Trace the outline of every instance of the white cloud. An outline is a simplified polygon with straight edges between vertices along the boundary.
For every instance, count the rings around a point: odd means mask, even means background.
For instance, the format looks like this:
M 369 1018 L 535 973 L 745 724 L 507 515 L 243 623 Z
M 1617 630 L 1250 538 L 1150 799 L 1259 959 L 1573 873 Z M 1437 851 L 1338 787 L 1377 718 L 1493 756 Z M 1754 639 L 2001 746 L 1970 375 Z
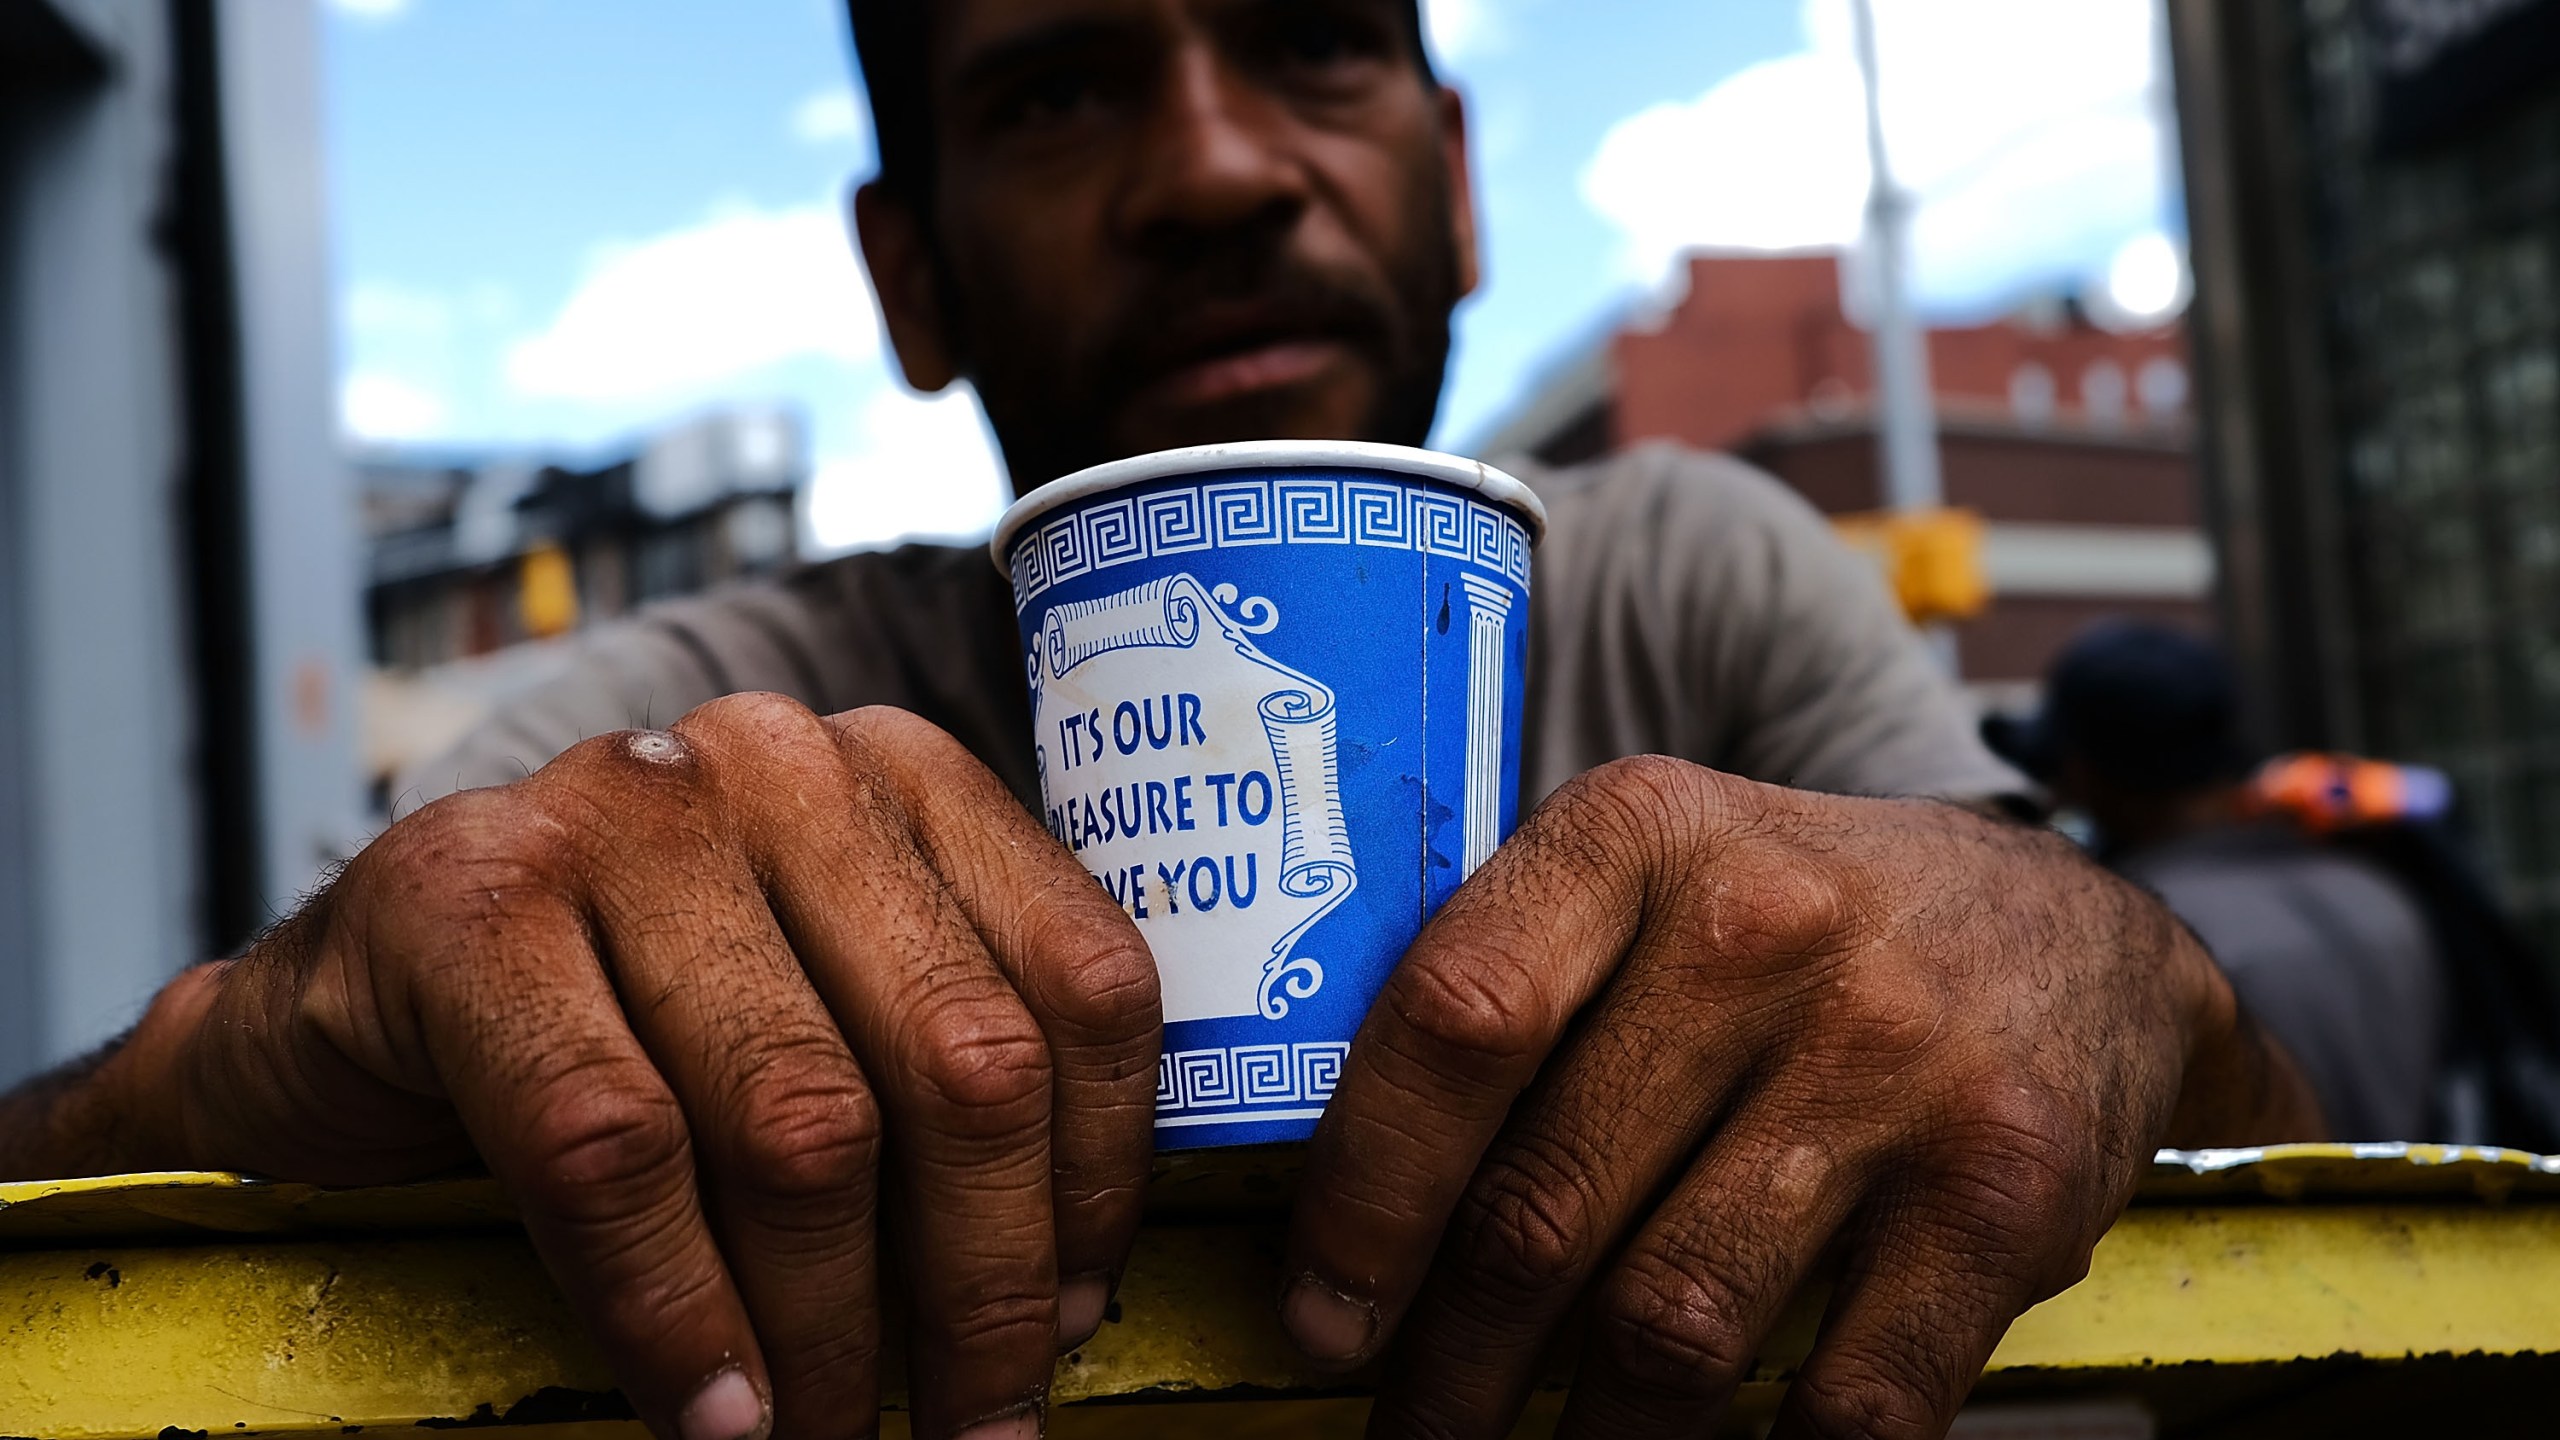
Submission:
M 431 390 L 395 376 L 377 372 L 358 372 L 345 377 L 340 390 L 340 424 L 349 436 L 368 441 L 412 441 L 436 438 L 444 427 L 449 411 L 442 397 Z
M 1898 182 L 1923 198 L 1913 235 L 1915 280 L 1924 298 L 1976 298 L 2021 273 L 2102 264 L 2120 242 L 2160 223 L 2167 144 L 2152 109 L 2156 59 L 2153 0 L 1875 0 L 1889 156 Z M 1623 119 L 1605 137 L 1582 176 L 1584 199 L 1620 232 L 1622 262 L 1632 277 L 1653 281 L 1683 248 L 1768 249 L 1847 245 L 1856 239 L 1869 177 L 1861 90 L 1846 0 L 1805 0 L 1806 50 L 1741 71 L 1687 104 L 1659 105 Z
M 1857 74 L 1831 57 L 1810 52 L 1750 66 L 1688 104 L 1656 104 L 1611 127 L 1580 179 L 1585 201 L 1620 230 L 1623 262 L 1633 275 L 1649 280 L 1661 274 L 1679 252 L 1693 246 L 1782 249 L 1847 243 L 1857 232 L 1867 177 Z
M 329 0 L 330 4 L 341 13 L 368 20 L 382 20 L 396 17 L 409 9 L 411 0 Z
M 854 93 L 848 87 L 837 87 L 808 95 L 793 108 L 790 123 L 793 135 L 804 143 L 820 145 L 859 141 L 867 131 L 867 118 Z
M 1011 497 L 974 395 L 964 386 L 924 398 L 889 384 L 862 405 L 860 442 L 852 453 L 819 463 L 810 484 L 806 519 L 811 540 L 820 552 L 875 547 L 906 538 L 984 536 Z
M 1498 44 L 1504 31 L 1493 0 L 1424 0 L 1423 19 L 1429 45 L 1436 60 L 1455 64 Z
M 880 352 L 879 321 L 859 262 L 837 211 L 827 204 L 775 210 L 731 209 L 695 226 L 600 251 L 547 328 L 510 346 L 505 369 L 509 385 L 522 396 L 600 402 L 678 401 L 785 361 L 814 355 L 859 364 Z

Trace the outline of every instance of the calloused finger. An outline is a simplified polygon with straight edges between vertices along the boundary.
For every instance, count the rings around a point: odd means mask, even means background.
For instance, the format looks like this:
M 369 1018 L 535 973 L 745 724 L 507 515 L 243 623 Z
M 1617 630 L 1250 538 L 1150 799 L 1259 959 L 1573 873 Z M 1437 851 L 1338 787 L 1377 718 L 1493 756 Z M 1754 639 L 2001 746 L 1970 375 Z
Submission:
M 1749 1373 L 1780 1316 L 1857 1204 L 1864 1182 L 1892 1138 L 1884 1132 L 1813 1126 L 1804 1104 L 1764 1100 L 1751 1106 L 1711 1143 L 1629 1244 L 1595 1294 L 1585 1351 L 1557 1433 L 1568 1440 L 1646 1440 L 1708 1433 Z
M 1375 1354 L 1394 1329 L 1421 1282 L 1449 1218 L 1486 1149 L 1574 1016 L 1609 981 L 1634 939 L 1657 884 L 1657 850 L 1641 842 L 1612 793 L 1629 777 L 1673 762 L 1644 762 L 1587 773 L 1558 792 L 1444 905 L 1390 976 L 1356 1035 L 1327 1110 L 1311 1140 L 1291 1225 L 1282 1318 L 1303 1351 L 1319 1363 L 1352 1366 Z
M 803 708 L 774 696 L 735 696 L 691 712 L 675 731 L 729 773 L 720 790 L 784 934 L 860 1064 L 885 1119 L 888 1197 L 912 1226 L 900 1268 L 910 1284 L 910 1391 L 915 1433 L 932 1440 L 991 1425 L 996 1433 L 1037 1434 L 1057 1346 L 1056 1271 L 1050 1192 L 1051 1065 L 1044 1035 L 915 842 L 904 812 L 876 775 L 844 760 L 829 728 Z
M 947 734 L 905 712 L 871 709 L 831 720 L 854 763 L 868 766 L 889 784 L 920 848 L 1047 1038 L 1053 1087 L 1052 1155 L 1061 1347 L 1079 1343 L 1098 1327 L 1138 1225 L 1151 1154 L 1155 1077 L 1161 1034 L 1158 971 L 1132 921 L 989 771 Z
M 777 1437 L 864 1433 L 877 1421 L 879 1328 L 875 1252 L 880 1116 L 845 1039 L 785 941 L 743 847 L 729 830 L 723 795 L 728 786 L 773 778 L 763 773 L 722 778 L 710 758 L 671 734 L 642 734 L 596 741 L 559 761 L 560 778 L 573 782 L 584 764 L 616 765 L 611 749 L 640 746 L 652 764 L 696 783 L 618 790 L 613 864 L 597 870 L 591 901 L 596 929 L 634 1029 L 685 1111 L 726 1266 L 748 1309 L 769 1376 Z
M 553 827 L 512 787 L 449 797 L 435 823 L 412 826 L 401 842 L 373 847 L 363 863 L 442 880 L 432 891 L 393 883 L 363 888 L 378 899 L 347 921 L 385 974 L 403 977 L 397 993 L 384 997 L 454 1107 L 480 1155 L 517 1201 L 532 1241 L 604 1352 L 640 1418 L 669 1440 L 745 1440 L 765 1434 L 770 1422 L 769 1385 L 755 1334 L 700 1208 L 690 1135 L 680 1106 L 630 1028 L 590 939 L 577 876 L 565 874 Z
M 1931 1440 L 1945 1433 L 2008 1326 L 2030 1305 L 2064 1288 L 2082 1274 L 2096 1233 L 2059 1171 L 2026 1157 L 1923 1174 L 1878 1194 L 1860 1215 L 1846 1270 L 1832 1298 L 1814 1348 L 1790 1387 L 1771 1435 L 1784 1440 L 1854 1434 L 1890 1440 Z
M 1701 1032 L 1680 964 L 1640 941 L 1625 970 L 1515 1108 L 1467 1187 L 1429 1278 L 1399 1328 L 1391 1379 L 1377 1406 L 1373 1433 L 1492 1438 L 1507 1434 L 1539 1372 L 1539 1359 L 1568 1312 L 1696 1153 L 1755 1053 L 1742 1034 Z M 1662 1034 L 1695 1031 L 1696 1047 L 1664 1052 Z M 1695 1174 L 1660 1212 L 1671 1216 L 1697 1181 Z

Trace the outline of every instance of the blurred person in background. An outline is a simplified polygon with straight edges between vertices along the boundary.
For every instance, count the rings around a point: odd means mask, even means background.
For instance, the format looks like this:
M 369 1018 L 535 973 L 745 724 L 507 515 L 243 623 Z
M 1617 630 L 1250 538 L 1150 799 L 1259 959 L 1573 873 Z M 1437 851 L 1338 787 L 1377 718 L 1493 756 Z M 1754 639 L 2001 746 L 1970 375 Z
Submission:
M 1565 1423 L 1585 1435 L 1697 1433 L 1732 1397 L 1785 1303 L 1825 1254 L 1841 1259 L 1823 1330 L 1779 1417 L 1784 1433 L 1940 1434 L 2013 1317 L 2076 1279 L 2158 1144 L 2237 1144 L 2318 1135 L 2318 1103 L 2200 946 L 2156 901 L 1998 808 L 2023 782 L 1988 753 L 1869 568 L 1782 486 L 1733 462 L 1656 445 L 1570 471 L 1524 470 L 1551 513 L 1536 561 L 1526 792 L 1545 803 L 1430 923 L 1371 1010 L 1306 1157 L 1286 1253 L 1281 1322 L 1314 1363 L 1348 1370 L 1394 1349 L 1375 1432 L 1496 1437 L 1511 1428 L 1554 1331 L 1588 1298 L 1589 1341 Z M 122 1045 L 0 1101 L 0 1175 L 229 1167 L 330 1183 L 399 1181 L 479 1159 L 498 1176 L 646 1422 L 673 1440 L 864 1433 L 877 1407 L 879 1217 L 900 1224 L 917 1435 L 1034 1438 L 1055 1356 L 1102 1324 L 1147 1180 L 1159 1027 L 1154 968 L 1129 920 L 1036 822 L 1024 681 L 1007 588 L 980 548 L 915 546 L 672 607 L 594 638 L 569 676 L 513 704 L 419 782 L 445 797 L 393 823 L 320 897 L 238 958 L 179 978 Z M 905 377 L 922 390 L 973 381 L 1019 485 L 1160 447 L 1251 438 L 1426 439 L 1458 304 L 1478 279 L 1464 106 L 1430 69 L 1413 0 L 853 0 L 882 166 L 854 201 L 862 246 Z
M 2049 786 L 2058 804 L 2087 818 L 2094 852 L 2106 865 L 2158 895 L 2204 941 L 2250 1009 L 2302 1064 L 2336 1136 L 2360 1141 L 2425 1138 L 2447 1005 L 2441 964 L 2422 909 L 2399 881 L 2378 865 L 2308 837 L 2296 823 L 2253 805 L 2249 783 L 2257 758 L 2241 741 L 2237 683 L 2219 652 L 2205 641 L 2163 626 L 2113 621 L 2091 628 L 2064 651 L 2048 674 L 2042 711 L 2023 723 L 1986 725 L 1992 744 Z
M 2451 823 L 2452 788 L 2440 772 L 2351 757 L 2295 753 L 2261 763 L 2242 739 L 2236 679 L 2216 647 L 2173 629 L 2111 621 L 2089 629 L 2053 665 L 2041 713 L 2021 723 L 1993 716 L 1983 727 L 1992 745 L 2048 785 L 2058 804 L 2086 819 L 2098 858 L 2158 896 L 2204 940 L 2249 1008 L 2299 1060 L 2340 1138 L 2495 1143 L 2544 1152 L 2560 1141 L 2560 1018 L 2543 960 L 2486 888 Z

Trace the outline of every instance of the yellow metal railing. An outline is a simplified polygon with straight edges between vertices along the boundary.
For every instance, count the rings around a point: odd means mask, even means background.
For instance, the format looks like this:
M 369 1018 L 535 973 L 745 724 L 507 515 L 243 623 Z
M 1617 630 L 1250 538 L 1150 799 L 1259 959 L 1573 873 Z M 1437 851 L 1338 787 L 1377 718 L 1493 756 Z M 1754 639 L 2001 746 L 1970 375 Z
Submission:
M 597 1428 L 636 1438 L 604 1369 L 487 1181 L 458 1181 L 359 1193 L 201 1175 L 167 1175 L 0 1187 L 0 1436 L 142 1440 L 171 1433 L 302 1434 L 450 1422 L 542 1427 L 563 1440 Z M 2347 1403 L 2353 1418 L 2439 1403 L 2487 1422 L 2497 1405 L 2543 1406 L 2560 1346 L 2560 1167 L 2507 1151 L 2290 1147 L 2158 1167 L 2144 1197 L 2099 1245 L 2086 1281 L 2021 1317 L 1994 1357 L 1981 1396 L 2115 1396 L 2178 1433 L 2312 1434 L 2279 1422 Z M 1059 1367 L 1052 1435 L 1357 1435 L 1366 1401 L 1299 1365 L 1272 1318 L 1280 1241 L 1270 1176 L 1222 1172 L 1211 1165 L 1159 1174 L 1160 1201 L 1123 1280 L 1116 1321 Z M 1806 1296 L 1771 1341 L 1734 1424 L 1763 1419 L 1812 1336 L 1820 1296 Z M 1560 1363 L 1522 1430 L 1552 1427 L 1566 1367 Z M 888 1357 L 889 1402 L 900 1404 L 897 1357 Z M 2486 1422 L 2441 1433 L 2519 1433 Z

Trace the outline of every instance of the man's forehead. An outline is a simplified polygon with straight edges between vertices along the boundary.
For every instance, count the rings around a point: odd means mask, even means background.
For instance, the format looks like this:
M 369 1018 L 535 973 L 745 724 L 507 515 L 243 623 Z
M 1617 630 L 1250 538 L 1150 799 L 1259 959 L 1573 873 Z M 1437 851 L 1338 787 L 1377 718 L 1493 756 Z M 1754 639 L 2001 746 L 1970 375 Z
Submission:
M 1030 35 L 1088 29 L 1138 32 L 1179 25 L 1215 10 L 1235 7 L 1241 0 L 932 0 L 934 46 L 938 59 L 959 60 L 992 45 L 1004 45 Z
M 968 63 L 990 52 L 1052 36 L 1123 34 L 1132 40 L 1171 33 L 1240 12 L 1305 4 L 1309 0 L 925 0 L 932 10 L 932 47 L 937 68 Z M 1335 0 L 1348 9 L 1396 10 L 1403 0 Z

